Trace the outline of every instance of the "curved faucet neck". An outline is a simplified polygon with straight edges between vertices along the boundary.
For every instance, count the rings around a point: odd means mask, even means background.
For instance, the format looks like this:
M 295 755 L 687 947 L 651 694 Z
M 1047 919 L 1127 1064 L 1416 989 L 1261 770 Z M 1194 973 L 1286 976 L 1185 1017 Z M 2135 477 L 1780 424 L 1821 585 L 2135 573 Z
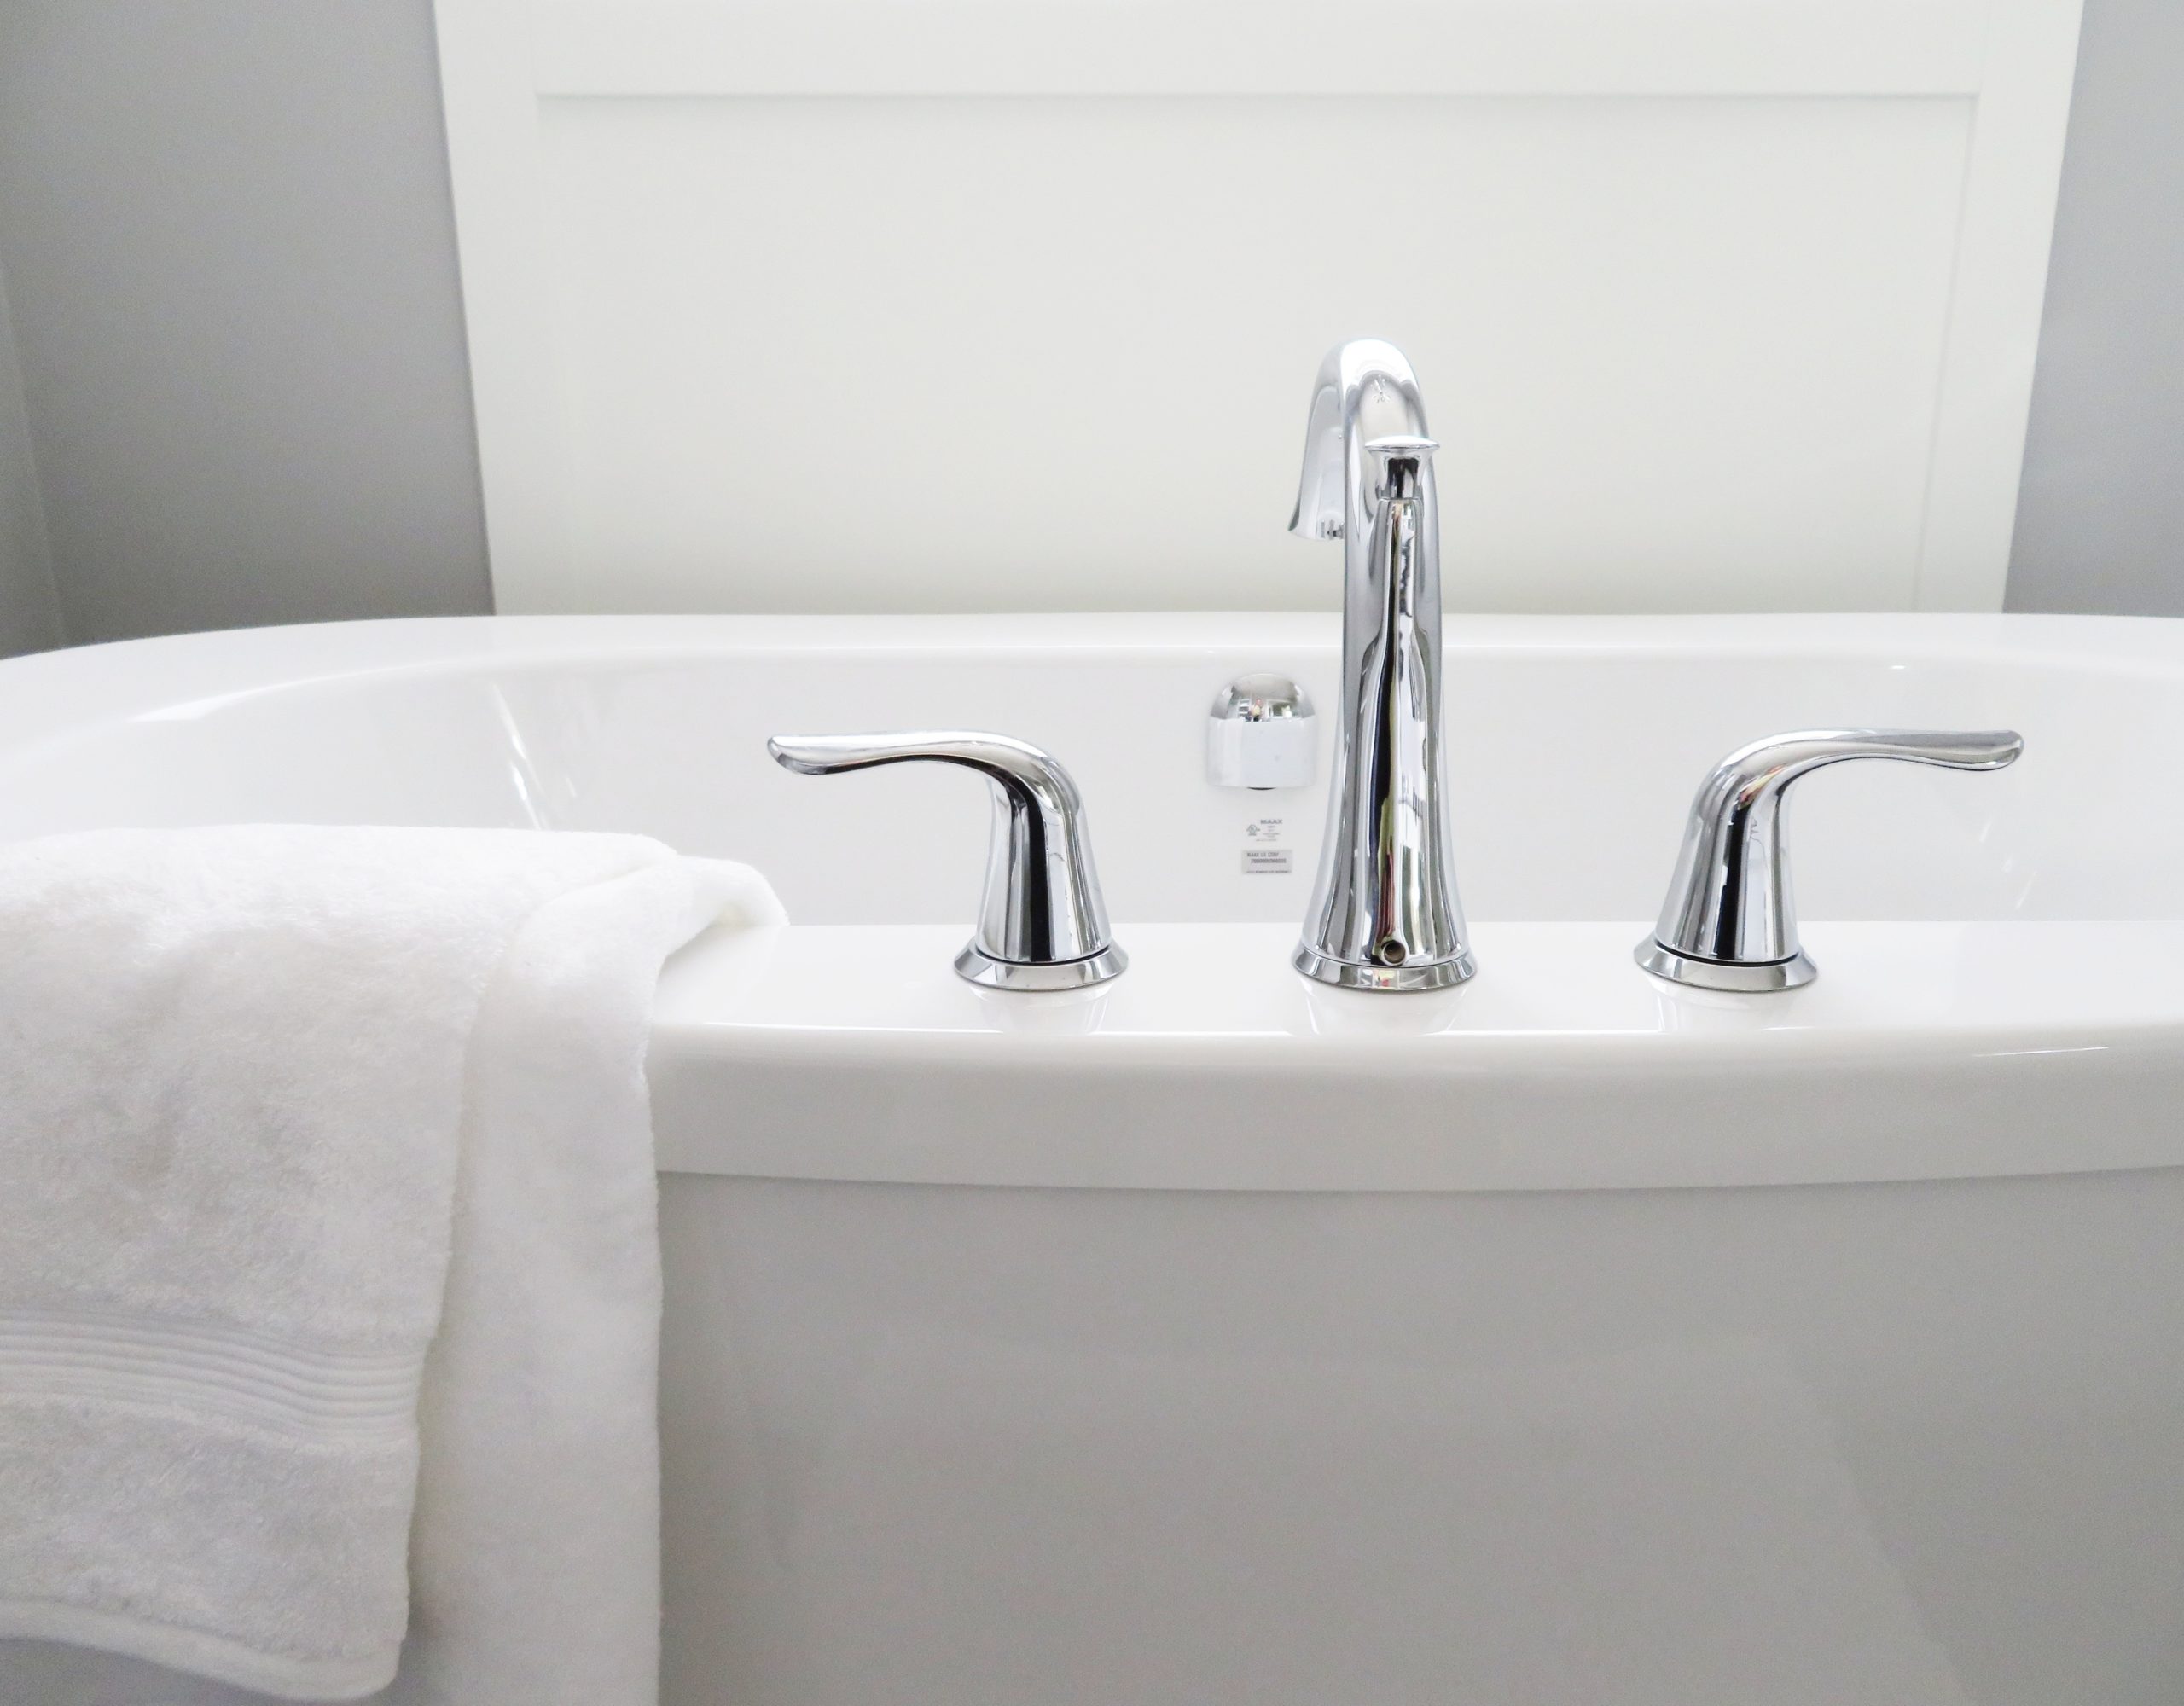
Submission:
M 1374 504 L 1371 459 L 1363 450 L 1368 441 L 1385 437 L 1430 438 L 1418 382 L 1408 359 L 1394 345 L 1379 339 L 1345 341 L 1327 353 L 1316 381 L 1296 503 L 1289 525 L 1291 531 L 1310 538 L 1344 539 L 1361 549 L 1369 538 Z
M 1379 339 L 1357 339 L 1338 346 L 1324 359 L 1315 390 L 1292 531 L 1345 542 L 1343 677 L 1327 826 L 1316 892 L 1294 963 L 1310 978 L 1343 986 L 1387 990 L 1442 988 L 1472 973 L 1449 849 L 1441 737 L 1441 618 L 1437 497 L 1425 412 L 1414 372 L 1399 351 Z

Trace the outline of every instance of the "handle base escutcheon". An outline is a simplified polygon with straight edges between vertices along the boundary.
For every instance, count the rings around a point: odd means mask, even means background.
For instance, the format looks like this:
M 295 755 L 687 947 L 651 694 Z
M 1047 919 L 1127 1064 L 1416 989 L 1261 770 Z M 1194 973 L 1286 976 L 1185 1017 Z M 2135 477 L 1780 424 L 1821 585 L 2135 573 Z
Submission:
M 1393 965 L 1356 961 L 1325 954 L 1309 943 L 1300 942 L 1292 954 L 1292 967 L 1310 979 L 1334 987 L 1391 992 L 1418 992 L 1455 987 L 1470 979 L 1477 972 L 1477 962 L 1467 947 L 1453 957 L 1431 961 L 1408 961 Z
M 1684 986 L 1734 993 L 1774 993 L 1795 989 L 1811 983 L 1819 975 L 1816 965 L 1803 949 L 1787 960 L 1763 962 L 1728 962 L 1676 953 L 1650 936 L 1635 946 L 1633 957 L 1643 970 L 1666 981 Z

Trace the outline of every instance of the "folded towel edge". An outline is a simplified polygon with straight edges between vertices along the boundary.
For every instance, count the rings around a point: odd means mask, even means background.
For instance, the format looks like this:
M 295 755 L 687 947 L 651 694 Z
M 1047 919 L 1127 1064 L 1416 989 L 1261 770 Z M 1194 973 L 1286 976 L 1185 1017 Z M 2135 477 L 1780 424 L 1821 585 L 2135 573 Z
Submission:
M 311 1701 L 357 1700 L 384 1688 L 394 1679 L 395 1665 L 384 1657 L 306 1659 L 285 1658 L 207 1633 L 103 1610 L 47 1600 L 0 1599 L 0 1637 L 46 1640 L 107 1651 L 284 1699 Z

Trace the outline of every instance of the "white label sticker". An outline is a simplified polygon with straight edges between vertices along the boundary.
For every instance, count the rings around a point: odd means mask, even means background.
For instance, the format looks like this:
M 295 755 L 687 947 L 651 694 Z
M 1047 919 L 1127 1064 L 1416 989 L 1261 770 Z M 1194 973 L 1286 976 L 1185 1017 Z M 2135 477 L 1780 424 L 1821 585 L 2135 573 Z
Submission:
M 1292 870 L 1292 850 L 1287 848 L 1246 848 L 1242 852 L 1242 868 L 1245 874 L 1287 874 Z

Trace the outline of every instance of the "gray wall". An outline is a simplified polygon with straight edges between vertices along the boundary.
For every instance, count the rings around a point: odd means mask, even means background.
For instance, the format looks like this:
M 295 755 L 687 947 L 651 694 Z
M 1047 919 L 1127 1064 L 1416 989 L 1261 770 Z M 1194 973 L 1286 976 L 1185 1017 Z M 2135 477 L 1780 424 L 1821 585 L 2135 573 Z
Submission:
M 60 644 L 61 630 L 38 480 L 7 301 L 4 273 L 0 273 L 0 657 Z
M 67 638 L 79 642 L 172 630 L 335 618 L 484 611 L 489 598 L 429 0 L 0 0 L 0 247 Z
M 0 274 L 9 293 L 30 432 L 14 421 L 0 361 L 0 651 L 187 629 L 356 616 L 485 611 L 490 605 L 428 0 L 0 0 Z M 2013 608 L 2184 612 L 2184 0 L 2088 0 L 2010 591 Z M 62 627 L 55 630 L 44 564 L 49 554 Z
M 2178 0 L 2087 0 L 2013 559 L 2008 603 L 2012 609 L 2184 614 L 2184 4 Z

